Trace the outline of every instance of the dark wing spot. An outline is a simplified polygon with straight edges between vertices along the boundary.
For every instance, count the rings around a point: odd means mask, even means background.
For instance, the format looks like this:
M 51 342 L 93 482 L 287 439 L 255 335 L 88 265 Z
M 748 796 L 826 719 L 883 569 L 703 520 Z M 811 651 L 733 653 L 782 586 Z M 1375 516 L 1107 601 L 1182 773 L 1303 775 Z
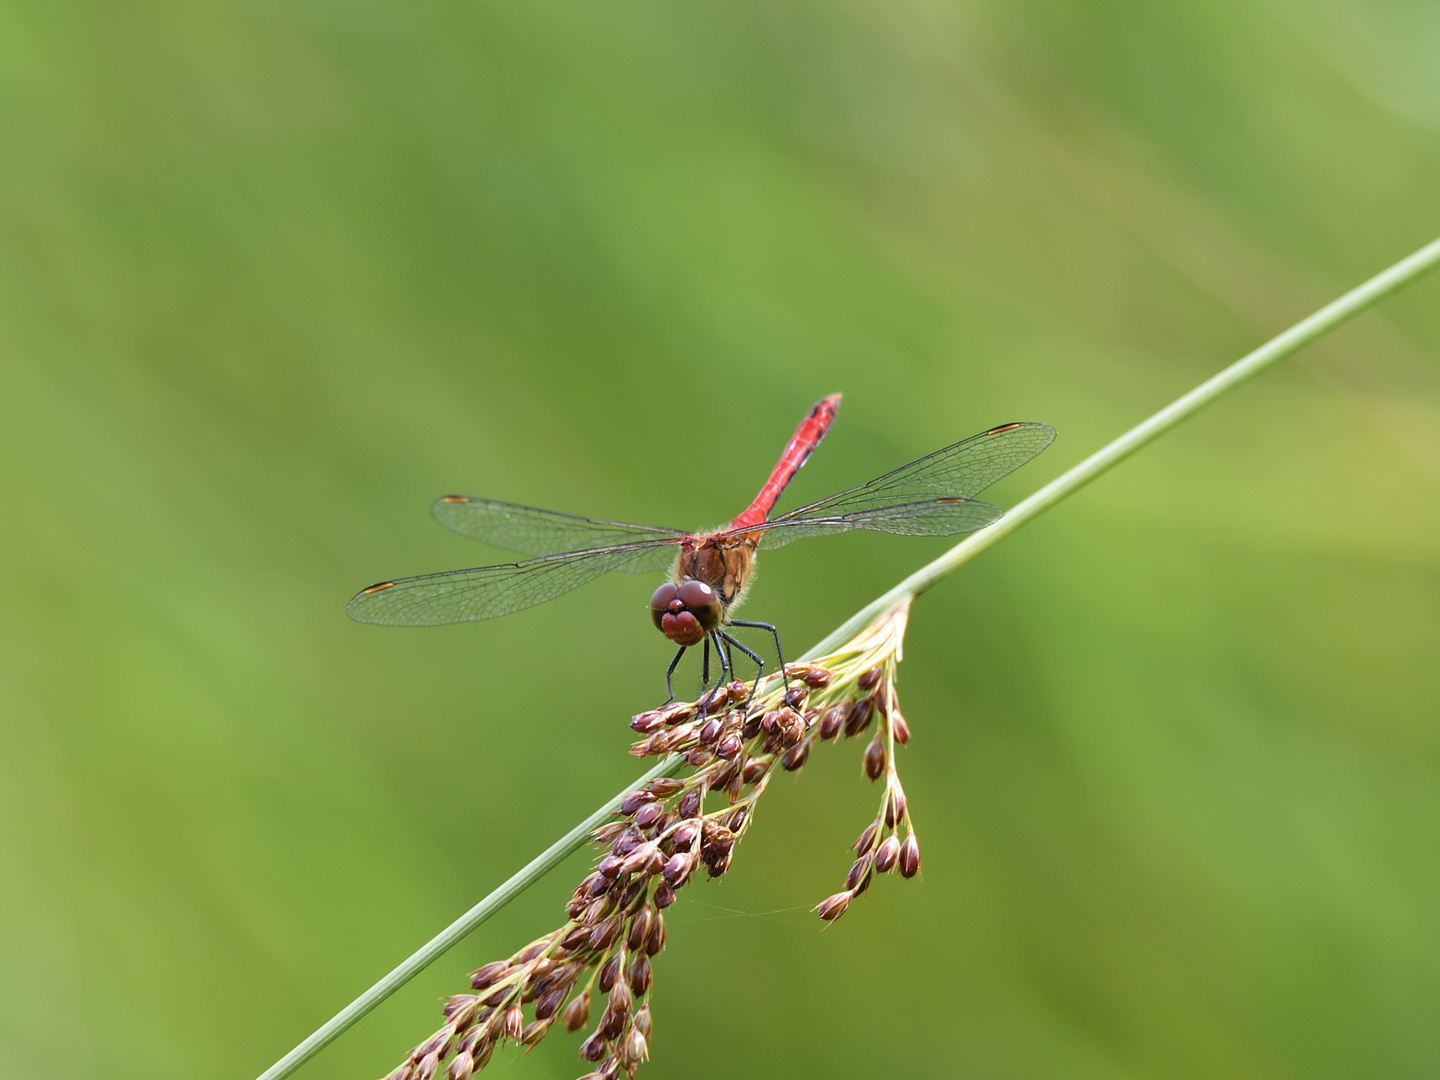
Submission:
M 390 588 L 395 585 L 395 581 L 385 581 L 370 586 L 362 590 L 362 595 L 366 595 L 376 593 Z
M 942 497 L 935 499 L 936 503 L 943 504 L 965 503 L 971 501 L 969 499 L 961 497 Z
M 441 500 L 442 502 L 451 503 L 467 503 L 471 501 L 468 496 L 458 495 L 446 495 Z
M 1001 425 L 991 429 L 983 434 L 992 435 L 1015 429 L 1022 425 L 1017 422 L 1013 422 L 1007 424 Z

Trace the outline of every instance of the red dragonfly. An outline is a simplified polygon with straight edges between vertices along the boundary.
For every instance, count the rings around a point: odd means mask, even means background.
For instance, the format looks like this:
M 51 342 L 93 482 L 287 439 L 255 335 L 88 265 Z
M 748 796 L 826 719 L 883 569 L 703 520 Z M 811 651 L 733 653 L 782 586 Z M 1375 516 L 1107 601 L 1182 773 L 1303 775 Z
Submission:
M 787 485 L 828 432 L 842 397 L 837 393 L 818 402 L 803 419 L 755 500 L 724 528 L 711 532 L 692 532 L 592 519 L 471 496 L 447 495 L 433 503 L 433 514 L 442 525 L 488 544 L 534 557 L 522 561 L 410 577 L 373 584 L 353 597 L 346 610 L 356 621 L 390 625 L 436 625 L 497 617 L 547 601 L 609 571 L 649 572 L 670 569 L 672 578 L 655 591 L 649 603 L 654 624 L 679 648 L 666 673 L 667 688 L 686 649 L 704 642 L 703 679 L 708 686 L 710 645 L 716 648 L 722 679 L 733 667 L 728 647 L 739 649 L 764 671 L 764 661 L 723 628 L 744 627 L 768 631 L 774 638 L 782 671 L 784 666 L 777 629 L 769 623 L 730 619 L 729 612 L 742 600 L 760 544 L 772 549 L 800 538 L 859 529 L 906 535 L 955 535 L 980 529 L 997 521 L 1004 511 L 973 497 L 1041 452 L 1055 437 L 1054 429 L 1042 423 L 1007 423 L 937 451 L 866 483 L 771 518 L 771 511 Z

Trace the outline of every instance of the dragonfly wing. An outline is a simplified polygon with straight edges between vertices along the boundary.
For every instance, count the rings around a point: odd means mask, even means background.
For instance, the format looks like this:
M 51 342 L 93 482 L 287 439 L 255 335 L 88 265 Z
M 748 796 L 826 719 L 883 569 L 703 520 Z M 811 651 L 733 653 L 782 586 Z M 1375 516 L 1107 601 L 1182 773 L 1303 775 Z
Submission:
M 776 517 L 764 524 L 774 527 L 797 519 L 843 518 L 907 506 L 916 507 L 942 499 L 968 500 L 1037 455 L 1053 441 L 1056 433 L 1049 425 L 1037 423 L 1011 423 L 994 428 L 933 453 L 856 488 L 849 489 Z
M 678 542 L 685 534 L 675 530 L 592 519 L 500 501 L 459 495 L 447 495 L 433 503 L 432 513 L 441 524 L 461 534 L 502 549 L 539 556 L 665 539 Z
M 998 521 L 1004 514 L 999 507 L 978 500 L 945 497 L 862 510 L 847 514 L 818 514 L 813 516 L 789 517 L 762 525 L 764 546 L 768 549 L 782 546 L 797 539 L 858 529 L 914 536 L 948 536 L 974 531 Z
M 652 541 L 606 548 L 575 551 L 518 562 L 417 576 L 376 584 L 357 594 L 348 604 L 347 613 L 356 621 L 388 625 L 437 625 L 499 617 L 546 601 L 613 570 L 653 570 L 667 568 L 674 559 L 674 546 L 667 541 Z

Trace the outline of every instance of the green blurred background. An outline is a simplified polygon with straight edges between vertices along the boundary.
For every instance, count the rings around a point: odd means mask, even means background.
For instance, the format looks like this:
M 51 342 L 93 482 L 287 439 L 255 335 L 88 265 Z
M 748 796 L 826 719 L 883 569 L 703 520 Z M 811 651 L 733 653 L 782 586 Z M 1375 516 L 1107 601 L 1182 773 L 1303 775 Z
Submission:
M 657 701 L 668 650 L 643 613 L 653 581 L 622 574 L 505 621 L 409 632 L 351 624 L 343 604 L 369 581 L 497 559 L 428 519 L 429 500 L 451 490 L 678 528 L 714 525 L 747 502 L 804 409 L 825 392 L 847 393 L 837 426 L 789 496 L 816 498 L 1000 421 L 1044 419 L 1061 431 L 1054 448 L 989 494 L 1005 506 L 1312 308 L 1440 233 L 1440 9 L 1432 0 L 697 2 L 139 0 L 129 5 L 26 0 L 0 6 L 0 1064 L 6 1076 L 249 1078 L 633 776 L 625 719 Z M 658 968 L 651 1077 L 1422 1077 L 1440 1066 L 1440 280 L 1419 285 L 1188 424 L 927 595 L 912 618 L 902 690 L 915 737 L 900 763 L 925 849 L 924 881 L 887 881 L 825 933 L 806 908 L 837 888 L 876 798 L 849 743 L 774 784 L 727 881 L 686 890 Z M 797 652 L 945 545 L 884 536 L 814 540 L 764 557 L 747 613 L 779 622 Z M 578 858 L 498 917 L 303 1070 L 313 1080 L 379 1076 L 437 1024 L 439 995 L 465 987 L 465 972 L 558 923 Z M 578 1040 L 555 1032 L 534 1055 L 497 1057 L 496 1075 L 572 1077 Z

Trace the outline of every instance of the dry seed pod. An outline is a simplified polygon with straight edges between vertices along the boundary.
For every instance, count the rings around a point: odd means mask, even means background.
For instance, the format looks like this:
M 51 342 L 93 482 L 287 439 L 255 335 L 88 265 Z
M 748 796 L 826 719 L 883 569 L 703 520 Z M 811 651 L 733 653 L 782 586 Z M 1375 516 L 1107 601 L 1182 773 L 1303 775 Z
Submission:
M 782 768 L 787 771 L 796 771 L 802 767 L 808 758 L 810 750 L 810 742 L 806 741 L 794 746 L 785 753 L 781 761 Z
M 505 1011 L 502 1020 L 502 1029 L 507 1037 L 518 1040 L 524 1028 L 523 1014 L 519 1005 L 513 1005 Z
M 833 921 L 841 916 L 848 907 L 852 897 L 851 892 L 845 891 L 831 895 L 814 908 L 818 916 L 825 921 Z
M 588 1020 L 590 1011 L 590 996 L 587 990 L 573 1000 L 563 1014 L 564 1021 L 567 1031 L 573 1032 L 584 1026 Z
M 713 756 L 708 750 L 698 747 L 689 751 L 686 756 L 687 763 L 692 767 L 699 768 L 709 763 Z
M 899 857 L 899 866 L 901 875 L 906 878 L 912 878 L 919 871 L 921 863 L 920 850 L 915 834 L 911 833 L 906 838 L 901 846 Z
M 627 948 L 633 952 L 641 948 L 648 931 L 652 916 L 652 912 L 648 905 L 640 910 L 631 920 L 627 941 Z
M 651 1032 L 651 1026 L 652 1020 L 649 1006 L 646 1002 L 637 1012 L 632 1022 L 634 1027 L 639 1030 L 648 1038 Z
M 821 689 L 829 685 L 833 676 L 829 670 L 817 665 L 811 667 L 801 678 L 810 688 Z
M 691 790 L 681 797 L 677 809 L 682 818 L 693 818 L 698 816 L 701 808 L 701 795 L 699 791 Z
M 430 1080 L 435 1074 L 438 1067 L 439 1058 L 437 1053 L 431 1052 L 421 1057 L 415 1068 L 414 1077 L 418 1080 Z
M 753 784 L 764 776 L 769 769 L 771 763 L 763 758 L 750 758 L 746 763 L 742 772 L 743 783 Z
M 498 980 L 510 968 L 506 961 L 496 961 L 485 965 L 473 973 L 471 977 L 471 984 L 473 989 L 486 989 Z
M 883 674 L 883 665 L 876 665 L 861 674 L 857 681 L 857 685 L 862 689 L 869 690 L 877 686 Z
M 900 850 L 900 843 L 897 837 L 892 834 L 881 843 L 874 856 L 875 869 L 882 874 L 888 872 L 896 865 Z
M 606 1055 L 606 1040 L 598 1026 L 596 1030 L 581 1044 L 580 1053 L 583 1058 L 591 1062 L 597 1062 Z
M 800 686 L 792 686 L 783 694 L 783 699 L 788 706 L 798 709 L 802 706 L 807 699 L 809 692 L 807 688 Z
M 624 1028 L 626 1014 L 618 1013 L 612 1008 L 607 1007 L 602 1015 L 598 1030 L 607 1041 L 615 1039 Z
M 867 855 L 855 860 L 847 875 L 845 883 L 847 890 L 854 894 L 858 894 L 865 891 L 868 886 L 872 868 L 872 857 Z
M 667 908 L 673 903 L 676 898 L 675 890 L 667 883 L 662 882 L 656 889 L 653 897 L 656 908 L 661 909 Z
M 703 725 L 698 736 L 699 744 L 706 746 L 712 746 L 720 737 L 722 726 L 720 719 L 712 718 Z
M 468 1080 L 474 1070 L 474 1060 L 468 1053 L 461 1052 L 456 1056 L 449 1066 L 448 1073 L 450 1080 Z
M 886 761 L 886 752 L 884 744 L 877 733 L 868 745 L 863 758 L 863 765 L 865 773 L 872 781 L 878 779 L 884 772 Z
M 848 738 L 859 734 L 868 727 L 873 716 L 873 708 L 871 700 L 867 698 L 855 701 L 851 706 L 843 726 L 844 733 Z
M 672 778 L 659 778 L 649 782 L 648 789 L 658 798 L 667 798 L 679 793 L 684 789 L 684 781 Z
M 696 838 L 700 835 L 702 826 L 698 821 L 692 819 L 686 821 L 678 827 L 672 835 L 673 840 L 677 849 L 687 849 L 693 846 Z
M 741 737 L 734 732 L 723 737 L 717 744 L 716 751 L 720 757 L 728 760 L 734 758 L 740 751 L 743 745 Z
M 892 711 L 890 721 L 895 741 L 903 745 L 908 743 L 910 736 L 908 725 L 897 709 Z
M 553 1021 L 547 1019 L 533 1021 L 523 1029 L 518 1039 L 521 1044 L 527 1046 L 532 1046 L 539 1042 L 547 1032 Z
M 644 788 L 629 794 L 622 801 L 618 809 L 622 815 L 631 815 L 643 805 L 654 800 L 656 795 Z
M 597 978 L 599 989 L 607 994 L 617 980 L 624 961 L 623 956 L 617 954 L 606 961 L 601 968 Z
M 828 709 L 823 715 L 820 722 L 820 738 L 824 740 L 834 739 L 838 736 L 844 724 L 848 714 L 848 707 L 844 705 L 835 705 Z
M 618 979 L 609 993 L 609 1008 L 623 1016 L 628 1015 L 633 1002 L 633 998 L 629 984 L 625 978 Z
M 628 976 L 630 988 L 636 996 L 643 995 L 649 989 L 652 978 L 652 971 L 650 962 L 647 956 L 642 954 L 637 956 L 631 965 Z
M 683 885 L 688 878 L 693 868 L 694 859 L 690 854 L 682 852 L 674 855 L 668 860 L 663 870 L 664 879 L 673 887 Z
M 640 808 L 635 815 L 636 825 L 642 828 L 648 828 L 656 822 L 665 812 L 665 806 L 658 802 L 652 802 Z
M 871 822 L 862 832 L 853 846 L 858 855 L 868 854 L 874 844 L 880 828 L 880 824 L 877 820 Z
M 633 1066 L 646 1059 L 648 1055 L 648 1048 L 646 1039 L 639 1031 L 632 1028 L 631 1032 L 625 1041 L 621 1055 L 622 1061 L 629 1066 Z
M 659 710 L 654 710 L 639 714 L 632 718 L 630 725 L 637 733 L 648 734 L 655 732 L 664 725 L 665 717 Z
M 658 912 L 653 920 L 645 942 L 645 952 L 652 957 L 656 955 L 663 949 L 666 937 L 666 932 L 663 918 Z

